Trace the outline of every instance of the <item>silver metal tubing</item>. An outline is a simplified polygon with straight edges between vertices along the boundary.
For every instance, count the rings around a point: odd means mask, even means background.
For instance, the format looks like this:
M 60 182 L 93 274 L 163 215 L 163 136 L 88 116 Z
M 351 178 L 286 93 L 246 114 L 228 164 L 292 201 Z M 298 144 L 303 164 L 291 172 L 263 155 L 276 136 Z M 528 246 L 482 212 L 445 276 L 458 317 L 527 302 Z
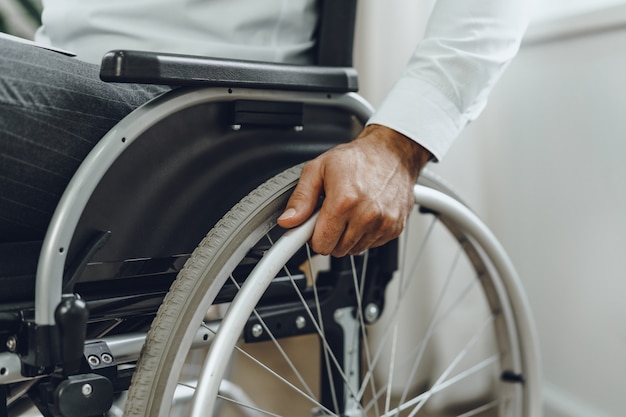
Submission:
M 533 323 L 524 317 L 530 317 L 529 305 L 521 289 L 521 282 L 510 259 L 497 239 L 481 220 L 463 204 L 440 192 L 417 184 L 414 189 L 416 204 L 423 205 L 449 219 L 467 233 L 488 255 L 501 280 L 501 284 L 494 289 L 500 293 L 498 299 L 510 301 L 500 305 L 502 314 L 509 318 L 508 323 L 518 323 L 519 327 L 511 326 L 508 336 L 512 346 L 522 345 L 521 349 L 507 353 L 511 356 L 511 371 L 524 377 L 528 408 L 523 415 L 541 415 L 541 405 L 540 362 L 537 335 Z M 229 355 L 250 312 L 247 306 L 254 306 L 263 293 L 268 283 L 294 250 L 310 238 L 315 218 L 311 218 L 299 228 L 289 230 L 266 254 L 251 273 L 228 311 L 212 344 L 201 373 L 191 415 L 195 417 L 204 415 L 207 410 L 212 410 L 219 387 L 220 376 L 224 374 L 227 361 L 223 359 Z M 515 321 L 514 317 L 522 318 Z
M 18 354 L 9 352 L 0 353 L 0 384 L 5 384 L 23 381 L 30 379 L 21 375 L 21 363 Z
M 232 348 L 240 336 L 240 330 L 248 319 L 251 312 L 244 306 L 255 306 L 274 276 L 291 257 L 297 247 L 301 247 L 312 234 L 318 215 L 317 212 L 302 225 L 294 229 L 288 230 L 267 252 L 247 278 L 221 323 L 220 330 L 216 335 L 202 369 L 194 398 L 194 402 L 190 417 L 200 417 L 205 415 L 207 410 L 213 410 L 221 379 L 214 377 L 223 375 L 228 363 L 227 358 Z
M 146 338 L 146 333 L 130 333 L 132 334 L 119 335 L 97 339 L 105 341 L 115 359 L 118 364 L 133 362 L 137 360 Z M 32 379 L 22 376 L 21 371 L 21 363 L 18 354 L 8 352 L 0 353 L 0 385 L 13 383 Z M 192 349 L 205 348 L 210 345 L 219 326 L 220 321 L 214 321 L 210 322 L 206 322 L 198 330 L 194 338 L 192 345 Z
M 532 316 L 529 303 L 522 288 L 521 281 L 513 264 L 499 241 L 486 225 L 468 208 L 458 201 L 446 195 L 424 186 L 416 185 L 413 190 L 417 203 L 425 206 L 451 219 L 471 235 L 490 256 L 494 266 L 500 276 L 506 295 L 500 298 L 510 300 L 510 314 L 523 318 Z M 524 376 L 525 385 L 530 393 L 530 408 L 525 415 L 541 415 L 541 385 L 540 364 L 538 335 L 533 320 L 515 320 L 519 326 L 516 333 L 508 336 L 523 346 L 519 357 L 512 358 L 516 367 L 513 371 Z
M 346 109 L 350 111 L 364 123 L 373 112 L 372 106 L 356 93 L 338 94 L 314 93 L 307 92 L 217 88 L 205 89 L 176 89 L 156 98 L 135 110 L 116 125 L 94 148 L 83 162 L 67 187 L 56 209 L 45 237 L 37 268 L 35 298 L 35 322 L 39 325 L 51 325 L 55 323 L 54 312 L 61 300 L 62 290 L 62 278 L 67 253 L 76 226 L 90 196 L 111 165 L 130 144 L 157 121 L 184 109 L 207 102 L 228 101 L 239 99 L 256 99 L 268 101 L 289 101 L 316 104 Z

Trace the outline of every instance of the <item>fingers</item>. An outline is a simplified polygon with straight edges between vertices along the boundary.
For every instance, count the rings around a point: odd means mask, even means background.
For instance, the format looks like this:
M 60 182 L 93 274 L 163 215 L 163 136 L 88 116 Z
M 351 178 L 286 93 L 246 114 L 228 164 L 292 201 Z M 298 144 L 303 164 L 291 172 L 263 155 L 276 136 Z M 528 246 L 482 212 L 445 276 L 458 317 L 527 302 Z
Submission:
M 431 154 L 411 140 L 390 129 L 375 124 L 367 127 L 357 139 L 329 150 L 305 166 L 301 178 L 278 221 L 280 226 L 288 228 L 294 227 L 305 221 L 314 211 L 320 196 L 324 193 L 324 199 L 311 240 L 312 249 L 317 253 L 339 257 L 348 254 L 357 254 L 371 247 L 379 246 L 401 234 L 413 206 L 412 189 L 421 168 Z
M 323 178 L 319 172 L 319 165 L 316 161 L 312 161 L 304 166 L 300 179 L 288 201 L 284 211 L 278 219 L 278 223 L 281 227 L 288 228 L 296 227 L 308 219 L 313 213 L 323 189 Z
M 313 251 L 320 254 L 341 257 L 349 254 L 356 255 L 369 248 L 379 246 L 396 237 L 402 232 L 412 206 L 412 199 L 408 196 L 393 196 L 383 205 L 383 199 L 377 194 L 366 194 L 352 195 L 335 181 L 335 186 L 326 188 L 326 195 L 319 214 L 310 243 Z M 294 227 L 305 221 L 314 211 L 317 199 L 322 189 L 311 185 L 320 183 L 310 179 L 307 175 L 303 175 L 278 222 L 281 227 Z
M 311 240 L 311 247 L 317 253 L 339 257 L 349 255 L 356 255 L 370 248 L 379 246 L 395 238 L 402 232 L 408 216 L 408 210 L 394 210 L 383 210 L 372 202 L 365 202 L 362 207 L 357 205 L 357 209 L 345 211 L 345 217 L 338 217 L 331 214 L 338 212 L 323 205 Z

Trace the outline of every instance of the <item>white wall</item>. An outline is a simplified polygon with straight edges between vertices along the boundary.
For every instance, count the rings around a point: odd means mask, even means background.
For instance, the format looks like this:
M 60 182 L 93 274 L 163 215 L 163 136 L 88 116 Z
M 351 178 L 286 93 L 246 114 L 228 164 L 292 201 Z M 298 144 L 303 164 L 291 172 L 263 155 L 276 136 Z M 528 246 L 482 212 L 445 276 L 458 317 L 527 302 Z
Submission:
M 534 20 L 541 21 L 576 14 L 584 13 L 598 9 L 626 3 L 624 0 L 534 0 L 535 6 Z
M 422 36 L 431 7 L 435 0 L 422 0 L 418 1 L 406 0 L 360 0 L 359 2 L 355 40 L 355 65 L 359 71 L 360 87 L 360 93 L 375 105 L 379 104 L 388 90 L 401 73 L 408 59 Z
M 626 404 L 623 379 L 626 372 L 626 175 L 626 2 L 613 0 L 536 0 L 536 9 L 527 42 L 496 88 L 484 113 L 459 139 L 446 158 L 434 168 L 449 180 L 492 227 L 508 249 L 523 278 L 538 325 L 544 363 L 546 417 L 623 417 Z M 379 2 L 364 0 L 361 7 L 358 42 L 367 41 L 368 48 L 358 47 L 357 61 L 362 83 L 362 93 L 376 104 L 400 70 L 423 28 L 423 21 L 415 19 L 416 13 L 428 13 L 429 3 L 421 9 L 413 1 L 391 0 L 389 7 L 381 7 Z
M 542 43 L 537 39 L 524 48 L 492 95 L 490 104 L 478 122 L 468 128 L 440 168 L 455 183 L 468 192 L 483 215 L 501 238 L 512 256 L 524 280 L 538 325 L 544 360 L 546 417 L 560 416 L 578 417 L 623 416 L 626 405 L 622 380 L 626 370 L 626 308 L 623 301 L 626 290 L 626 156 L 626 77 L 626 61 L 618 51 L 626 51 L 626 33 L 623 29 Z M 626 7 L 621 7 L 621 14 L 626 25 Z M 471 152 L 475 166 L 465 162 Z M 607 17 L 614 21 L 617 10 Z

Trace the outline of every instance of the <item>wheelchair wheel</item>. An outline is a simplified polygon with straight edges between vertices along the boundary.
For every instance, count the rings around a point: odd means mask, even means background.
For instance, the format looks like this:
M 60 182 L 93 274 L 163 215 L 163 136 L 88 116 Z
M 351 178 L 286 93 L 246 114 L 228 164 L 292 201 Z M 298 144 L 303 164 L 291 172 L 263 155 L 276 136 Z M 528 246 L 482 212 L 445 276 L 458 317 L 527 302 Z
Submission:
M 538 349 L 532 322 L 515 272 L 502 248 L 484 225 L 462 204 L 448 195 L 439 183 L 424 174 L 415 189 L 416 207 L 404 234 L 396 241 L 358 256 L 336 259 L 313 254 L 307 244 L 314 220 L 288 233 L 276 226 L 276 220 L 295 185 L 301 168 L 295 166 L 262 185 L 233 208 L 202 241 L 170 290 L 150 330 L 129 391 L 125 416 L 215 415 L 238 416 L 323 415 L 348 416 L 540 416 Z M 195 340 L 210 340 L 210 349 L 194 349 Z

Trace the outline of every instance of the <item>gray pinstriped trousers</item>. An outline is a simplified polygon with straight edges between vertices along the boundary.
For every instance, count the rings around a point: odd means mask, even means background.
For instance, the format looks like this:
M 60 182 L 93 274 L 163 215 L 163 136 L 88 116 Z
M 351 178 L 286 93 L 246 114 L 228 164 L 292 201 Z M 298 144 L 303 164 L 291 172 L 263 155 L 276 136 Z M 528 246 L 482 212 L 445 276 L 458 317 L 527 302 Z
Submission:
M 122 118 L 135 108 L 164 91 L 165 87 L 106 83 L 99 80 L 98 67 L 55 52 L 6 40 L 0 38 L 0 243 L 42 239 L 51 216 L 64 189 L 81 162 L 101 137 Z

